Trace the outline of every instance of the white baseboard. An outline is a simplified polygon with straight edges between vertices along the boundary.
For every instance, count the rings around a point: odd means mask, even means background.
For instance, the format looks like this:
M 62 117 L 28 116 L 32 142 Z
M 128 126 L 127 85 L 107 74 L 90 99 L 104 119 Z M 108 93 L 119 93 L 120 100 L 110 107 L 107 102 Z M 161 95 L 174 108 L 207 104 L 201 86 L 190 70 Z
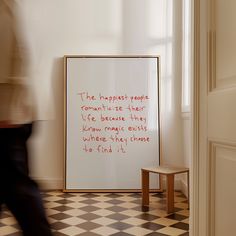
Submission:
M 63 189 L 63 179 L 43 178 L 36 178 L 32 177 L 39 185 L 41 190 L 59 190 Z M 183 182 L 181 179 L 175 179 L 175 190 L 181 191 L 185 194 L 186 191 L 187 194 L 187 186 L 186 186 L 185 190 L 186 188 L 185 193 L 183 190 L 184 183 Z M 166 189 L 166 179 L 163 179 L 163 189 Z
M 39 185 L 40 189 L 43 190 L 62 190 L 63 188 L 63 179 L 46 178 L 45 179 L 41 178 L 33 178 Z
M 177 179 L 176 177 L 174 184 L 174 189 L 178 191 L 182 191 L 182 186 L 181 179 Z M 166 189 L 166 180 L 164 177 L 162 184 L 163 182 L 163 189 Z
M 188 197 L 188 188 L 187 183 L 182 180 L 184 179 L 178 178 L 180 179 L 176 178 L 175 180 L 174 187 L 175 190 L 180 191 L 187 197 Z M 163 179 L 163 188 L 166 189 L 166 179 Z
M 33 178 L 39 185 L 41 190 L 62 190 L 63 188 L 63 179 L 45 178 L 46 179 L 40 178 Z M 187 198 L 188 195 L 188 188 L 187 183 L 186 183 L 181 179 L 177 179 L 176 177 L 174 185 L 175 190 L 181 191 Z M 166 189 L 166 179 L 163 179 L 163 188 Z
M 184 195 L 188 198 L 188 186 L 186 182 L 181 179 L 180 181 L 181 183 L 181 190 Z

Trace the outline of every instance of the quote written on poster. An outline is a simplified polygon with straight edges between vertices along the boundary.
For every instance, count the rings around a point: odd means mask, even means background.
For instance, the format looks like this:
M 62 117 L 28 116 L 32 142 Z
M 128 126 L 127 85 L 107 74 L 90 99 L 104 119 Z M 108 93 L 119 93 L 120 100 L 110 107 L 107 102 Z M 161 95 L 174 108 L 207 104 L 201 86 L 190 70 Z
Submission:
M 148 95 L 144 94 L 139 94 L 131 95 L 127 94 L 111 95 L 107 95 L 100 93 L 94 94 L 87 91 L 79 91 L 77 94 L 79 100 L 80 118 L 81 141 L 83 152 L 88 153 L 94 153 L 111 154 L 118 153 L 123 154 L 128 152 L 130 146 L 134 144 L 144 145 L 150 142 L 151 138 L 148 134 L 148 110 L 147 112 L 148 104 L 150 99 Z

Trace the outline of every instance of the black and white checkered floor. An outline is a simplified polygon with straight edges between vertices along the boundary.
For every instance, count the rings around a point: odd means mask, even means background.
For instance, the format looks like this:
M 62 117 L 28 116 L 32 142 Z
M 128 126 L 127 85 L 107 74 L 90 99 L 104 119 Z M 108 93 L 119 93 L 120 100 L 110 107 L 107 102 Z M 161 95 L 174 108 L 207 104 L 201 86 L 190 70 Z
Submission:
M 47 210 L 48 217 L 52 227 L 55 236 L 111 236 L 128 236 L 132 235 L 141 236 L 176 236 L 178 235 L 185 236 L 189 235 L 188 231 L 189 227 L 189 213 L 186 199 L 183 194 L 179 192 L 175 192 L 175 213 L 168 215 L 165 210 L 166 204 L 165 194 L 151 194 L 150 199 L 150 207 L 141 207 L 141 194 L 137 193 L 64 193 L 57 191 L 43 193 L 44 205 Z M 6 208 L 1 214 L 0 223 L 0 236 L 20 236 L 19 226 Z

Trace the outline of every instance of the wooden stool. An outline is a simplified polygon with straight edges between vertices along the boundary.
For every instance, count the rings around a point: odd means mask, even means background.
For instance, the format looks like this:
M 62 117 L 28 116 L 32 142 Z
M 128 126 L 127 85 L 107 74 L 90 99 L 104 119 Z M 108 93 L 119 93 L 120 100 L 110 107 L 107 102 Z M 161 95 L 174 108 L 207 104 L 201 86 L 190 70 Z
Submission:
M 189 169 L 187 168 L 176 167 L 166 166 L 159 166 L 157 167 L 143 168 L 141 169 L 142 173 L 142 205 L 149 205 L 149 173 L 156 173 L 162 175 L 166 175 L 167 182 L 166 186 L 167 196 L 167 213 L 173 213 L 174 211 L 174 178 L 175 174 L 186 173 L 187 175 L 188 195 L 188 199 L 189 197 Z

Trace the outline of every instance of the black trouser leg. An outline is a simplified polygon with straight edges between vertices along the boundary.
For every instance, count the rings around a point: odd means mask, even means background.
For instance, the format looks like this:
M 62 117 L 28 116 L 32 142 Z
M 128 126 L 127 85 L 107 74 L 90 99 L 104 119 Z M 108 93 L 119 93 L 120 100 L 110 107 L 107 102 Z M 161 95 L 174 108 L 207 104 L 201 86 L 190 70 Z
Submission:
M 0 159 L 0 181 L 1 185 L 0 189 L 0 198 L 7 206 L 16 218 L 22 229 L 24 236 L 50 236 L 52 235 L 49 224 L 47 220 L 40 194 L 37 184 L 32 180 L 30 178 L 28 174 L 28 156 L 26 143 L 31 133 L 32 125 L 28 124 L 18 128 L 0 129 L 0 150 L 1 154 Z
M 51 236 L 50 227 L 48 222 L 46 218 L 41 199 L 40 194 L 36 185 L 32 182 L 24 181 L 21 186 L 18 187 L 15 194 L 14 193 L 6 198 L 6 204 L 9 209 L 13 214 L 19 223 L 22 229 L 25 236 Z

